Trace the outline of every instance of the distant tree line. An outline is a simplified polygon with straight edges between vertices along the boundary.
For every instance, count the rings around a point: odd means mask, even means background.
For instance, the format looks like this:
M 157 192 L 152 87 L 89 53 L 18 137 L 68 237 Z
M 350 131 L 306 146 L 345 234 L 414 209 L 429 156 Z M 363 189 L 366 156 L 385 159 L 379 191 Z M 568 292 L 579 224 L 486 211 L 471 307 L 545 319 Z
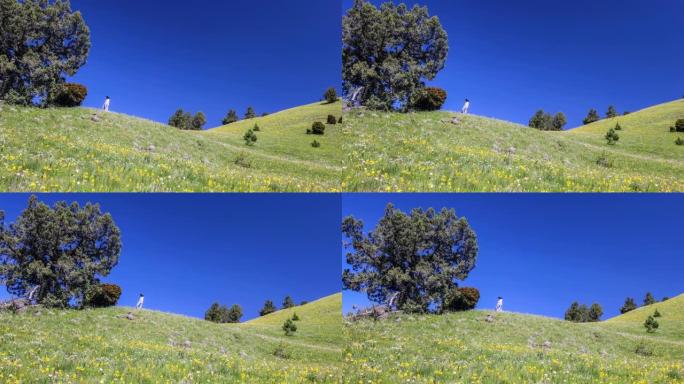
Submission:
M 229 309 L 227 306 L 217 303 L 213 303 L 210 308 L 206 311 L 205 316 L 205 320 L 217 323 L 239 323 L 243 315 L 243 311 L 241 306 L 236 304 L 232 305 Z
M 566 124 L 567 120 L 563 112 L 559 112 L 552 116 L 551 114 L 546 112 L 543 110 L 538 110 L 532 117 L 529 122 L 529 127 L 530 127 L 545 131 L 561 131 Z
M 576 301 L 575 300 L 565 312 L 565 320 L 575 322 L 595 322 L 599 321 L 603 314 L 603 310 L 600 304 L 596 303 L 593 304 L 589 307 Z M 622 315 L 638 308 L 638 306 L 633 298 L 627 297 L 619 311 Z M 657 302 L 651 292 L 647 292 L 644 298 L 643 303 L 644 306 L 655 304 Z M 663 302 L 669 299 L 667 296 L 662 299 Z

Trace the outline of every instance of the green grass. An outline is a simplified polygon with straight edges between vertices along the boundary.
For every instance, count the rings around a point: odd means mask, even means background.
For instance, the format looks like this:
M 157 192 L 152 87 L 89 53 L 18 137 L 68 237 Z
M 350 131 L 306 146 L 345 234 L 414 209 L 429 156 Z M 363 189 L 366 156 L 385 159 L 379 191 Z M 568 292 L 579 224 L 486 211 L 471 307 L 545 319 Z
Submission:
M 636 312 L 600 323 L 577 324 L 544 317 L 512 313 L 496 314 L 494 323 L 485 322 L 485 317 L 492 312 L 480 311 L 422 316 L 398 315 L 383 321 L 368 320 L 347 324 L 345 328 L 350 342 L 345 352 L 345 382 L 390 383 L 406 382 L 417 383 L 618 383 L 684 383 L 684 295 L 657 306 L 663 314 L 660 330 L 654 334 L 647 334 L 643 325 L 644 313 Z M 643 350 L 650 352 L 650 356 L 635 353 L 641 343 Z M 651 312 L 653 308 L 646 308 L 641 312 Z
M 386 113 L 359 110 L 346 114 L 344 150 L 347 154 L 342 189 L 349 191 L 446 191 L 450 192 L 473 191 L 543 191 L 596 191 L 607 192 L 630 191 L 684 191 L 684 147 L 675 145 L 676 134 L 668 132 L 677 118 L 684 118 L 684 100 L 677 100 L 613 119 L 601 121 L 581 128 L 563 132 L 543 132 L 513 123 L 477 116 L 465 116 L 448 112 Z M 603 136 L 619 121 L 622 126 L 619 143 L 608 146 Z M 455 115 L 460 120 L 457 125 L 450 122 Z
M 120 191 L 131 192 L 184 191 L 246 192 L 257 191 L 339 191 L 342 170 L 340 126 L 327 124 L 326 134 L 315 138 L 323 145 L 316 149 L 310 145 L 314 138 L 304 132 L 315 121 L 324 121 L 328 114 L 341 116 L 341 103 L 325 104 L 319 102 L 203 132 L 182 131 L 150 121 L 114 113 L 104 113 L 86 108 L 64 109 L 45 109 L 4 106 L 0 112 L 0 190 L 17 192 L 24 191 L 70 192 L 75 191 L 100 192 Z M 261 127 L 256 145 L 252 147 L 246 146 L 241 136 L 256 123 Z M 97 113 L 102 121 L 96 122 L 90 118 Z
M 343 341 L 341 317 L 341 293 L 284 312 L 296 310 L 301 319 L 297 322 L 298 330 L 294 336 L 286 337 L 280 328 L 285 313 L 275 313 L 264 318 L 241 324 L 215 324 L 201 320 L 146 310 L 139 313 L 132 309 L 119 307 L 104 309 L 77 311 L 60 311 L 40 309 L 17 315 L 0 312 L 0 383 L 187 383 L 234 382 L 265 383 L 294 382 L 337 382 L 342 368 L 341 354 Z M 281 346 L 290 358 L 275 357 L 273 352 Z M 132 321 L 118 317 L 132 310 L 137 318 Z

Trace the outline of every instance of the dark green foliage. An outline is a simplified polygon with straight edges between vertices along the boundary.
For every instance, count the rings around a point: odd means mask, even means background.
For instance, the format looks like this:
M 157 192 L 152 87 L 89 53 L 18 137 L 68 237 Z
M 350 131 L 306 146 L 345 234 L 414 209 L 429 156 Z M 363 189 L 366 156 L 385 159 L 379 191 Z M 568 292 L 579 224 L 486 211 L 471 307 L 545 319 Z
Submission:
M 318 140 L 314 140 L 311 142 L 311 146 L 314 148 L 320 148 L 321 146 L 320 142 L 316 141 Z
M 606 117 L 608 118 L 612 118 L 617 117 L 618 114 L 614 106 L 610 105 L 612 106 L 609 106 L 607 111 L 606 113 Z
M 273 354 L 274 356 L 283 359 L 290 359 L 291 357 L 291 353 L 287 351 L 284 344 L 282 343 L 281 343 L 274 349 Z
M 637 308 L 637 306 L 634 299 L 630 297 L 628 297 L 623 305 L 620 309 L 620 314 L 624 314 Z
M 277 310 L 274 304 L 271 300 L 266 300 L 266 301 L 263 307 L 259 312 L 260 316 L 264 316 L 271 313 L 275 312 Z
M 227 309 L 225 306 L 221 306 L 219 303 L 215 302 L 210 307 L 205 313 L 205 320 L 217 323 L 225 323 L 227 318 Z
M 675 131 L 678 132 L 684 132 L 684 119 L 678 119 L 675 123 Z
M 314 122 L 310 131 L 306 132 L 308 133 L 316 135 L 324 135 L 325 131 L 325 125 L 321 122 Z
M 591 322 L 599 322 L 603 314 L 603 310 L 600 304 L 596 303 L 593 303 L 589 309 L 588 316 L 588 321 Z
M 328 115 L 327 118 L 327 124 L 329 124 L 333 125 L 337 123 L 337 119 L 332 115 Z
M 353 5 L 343 17 L 343 44 L 342 57 L 343 71 L 342 75 L 344 93 L 349 94 L 359 87 L 365 88 L 360 97 L 360 103 L 370 109 L 389 110 L 397 103 L 406 110 L 415 99 L 416 93 L 423 88 L 426 80 L 432 80 L 445 65 L 449 47 L 447 34 L 437 17 L 431 17 L 426 7 L 415 6 L 409 9 L 405 4 L 395 5 L 391 2 L 386 2 L 379 8 L 366 0 L 355 0 Z
M 446 101 L 447 97 L 447 92 L 443 89 L 435 87 L 426 87 L 426 88 L 419 90 L 414 97 L 414 100 L 412 104 L 412 107 L 418 110 L 425 111 L 433 111 L 440 110 Z
M 618 123 L 620 122 L 616 123 L 616 125 L 614 129 L 617 131 L 621 131 L 622 130 L 622 126 Z
M 291 308 L 295 306 L 295 304 L 292 298 L 289 295 L 284 298 L 282 306 L 284 309 Z
M 583 121 L 583 125 L 587 125 L 600 120 L 600 118 L 597 111 L 594 109 L 590 109 L 587 116 Z
M 619 140 L 619 136 L 613 127 L 606 133 L 605 138 L 607 141 L 607 145 L 612 145 L 616 144 Z
M 297 315 L 296 311 L 293 315 L 292 320 L 295 321 L 299 321 L 300 319 L 301 318 Z
M 261 117 L 265 117 L 269 115 L 269 113 L 267 112 L 263 112 L 261 115 Z
M 469 287 L 451 289 L 445 298 L 443 310 L 446 311 L 465 311 L 474 309 L 479 301 L 480 297 L 480 293 L 478 289 Z
M 654 333 L 659 328 L 659 324 L 656 319 L 652 316 L 648 316 L 644 323 L 644 327 L 645 327 L 648 333 Z
M 659 312 L 657 308 L 656 308 L 654 313 L 653 316 L 654 318 L 658 318 L 662 316 L 660 312 Z
M 338 98 L 336 90 L 334 87 L 329 87 L 325 92 L 323 97 L 327 103 L 331 104 L 336 102 Z
M 466 219 L 457 217 L 454 211 L 445 208 L 438 212 L 431 208 L 427 210 L 415 209 L 408 215 L 389 204 L 386 209 L 384 215 L 373 230 L 366 233 L 362 222 L 351 216 L 344 219 L 342 225 L 342 232 L 347 240 L 345 247 L 347 248 L 346 261 L 350 268 L 343 270 L 343 288 L 366 293 L 372 302 L 385 303 L 396 294 L 395 306 L 405 311 L 427 312 L 432 305 L 438 308 L 443 306 L 447 295 L 457 287 L 456 280 L 466 280 L 469 273 L 475 266 L 478 250 L 477 237 Z
M 585 304 L 581 304 L 575 301 L 571 305 L 566 311 L 564 317 L 566 321 L 581 323 L 592 322 L 599 322 L 603 314 L 603 310 L 599 303 L 594 303 L 589 307 Z
M 647 292 L 644 299 L 644 306 L 654 304 L 656 303 L 656 301 L 654 297 L 651 292 Z
M 256 132 L 262 131 L 261 130 L 261 129 L 258 124 L 255 123 L 254 128 L 253 126 L 253 131 Z
M 49 95 L 56 95 L 59 87 L 65 82 L 65 78 L 73 75 L 86 63 L 91 45 L 89 30 L 80 12 L 72 12 L 69 1 L 28 0 L 24 1 L 10 0 L 0 0 L 0 98 L 11 104 L 29 105 L 35 102 L 45 105 L 50 105 Z
M 122 293 L 121 287 L 114 284 L 99 284 L 89 287 L 86 291 L 83 305 L 86 307 L 92 307 L 99 308 L 115 306 L 117 303 Z
M 102 213 L 98 204 L 87 203 L 83 208 L 75 202 L 69 205 L 65 202 L 58 202 L 51 207 L 39 201 L 35 196 L 31 196 L 27 207 L 12 224 L 4 224 L 4 213 L 0 210 L 0 280 L 6 285 L 8 293 L 18 296 L 24 296 L 34 287 L 38 287 L 34 297 L 38 303 L 51 307 L 83 306 L 87 289 L 100 283 L 99 278 L 107 276 L 117 264 L 121 249 L 120 231 L 109 213 Z
M 566 116 L 561 112 L 560 112 L 553 116 L 551 114 L 547 113 L 542 110 L 538 110 L 529 121 L 528 125 L 533 128 L 546 131 L 561 131 L 567 122 Z
M 248 131 L 244 134 L 243 138 L 247 146 L 252 146 L 256 143 L 258 139 L 257 136 L 252 129 L 248 129 Z
M 87 89 L 83 84 L 70 83 L 66 83 L 59 86 L 55 87 L 49 97 L 49 104 L 53 106 L 62 107 L 77 107 L 81 105 L 87 96 Z
M 245 114 L 245 119 L 251 119 L 256 117 L 256 113 L 253 107 L 249 106 Z
M 223 119 L 222 121 L 222 125 L 226 125 L 239 121 L 239 118 L 236 111 L 232 109 L 231 109 Z
M 669 297 L 666 296 L 662 298 L 661 302 L 665 302 L 665 301 L 669 300 Z
M 229 308 L 228 313 L 228 323 L 239 323 L 243 315 L 243 311 L 241 306 L 236 304 L 234 304 Z
M 173 127 L 183 130 L 201 130 L 206 123 L 206 118 L 203 112 L 198 112 L 193 116 L 190 112 L 186 112 L 182 109 L 178 109 L 170 118 L 168 124 Z
M 297 327 L 293 320 L 288 318 L 284 323 L 282 327 L 283 331 L 284 331 L 286 336 L 291 336 L 297 331 Z
M 299 305 L 302 306 L 308 304 L 308 301 L 304 300 L 305 301 L 301 301 Z
M 341 115 L 338 120 L 338 124 L 342 124 L 343 122 L 343 118 Z
M 676 132 L 676 128 L 673 126 L 672 125 L 669 129 L 670 132 L 672 133 Z

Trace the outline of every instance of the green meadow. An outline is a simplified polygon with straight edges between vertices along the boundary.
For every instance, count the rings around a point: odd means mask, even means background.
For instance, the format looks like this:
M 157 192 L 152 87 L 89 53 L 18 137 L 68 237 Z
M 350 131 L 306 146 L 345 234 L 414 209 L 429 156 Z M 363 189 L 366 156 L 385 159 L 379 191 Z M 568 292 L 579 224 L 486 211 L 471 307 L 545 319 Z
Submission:
M 341 102 L 329 104 L 319 102 L 205 131 L 184 131 L 151 121 L 115 113 L 109 113 L 83 108 L 25 108 L 6 105 L 0 107 L 0 190 L 16 192 L 161 192 L 174 191 L 200 192 L 339 191 L 342 166 L 341 153 L 341 125 L 326 125 L 325 135 L 307 135 L 306 130 L 315 121 L 325 122 L 328 115 L 342 116 Z M 248 147 L 243 140 L 244 132 L 259 124 L 256 144 Z M 311 145 L 314 139 L 321 144 L 317 149 Z
M 341 314 L 341 294 L 336 294 L 305 305 L 281 311 L 241 324 L 216 324 L 202 320 L 147 310 L 139 311 L 121 307 L 79 311 L 73 310 L 61 311 L 36 308 L 21 314 L 0 313 L 0 383 L 224 383 L 228 382 L 271 383 L 338 382 L 343 363 L 341 358 L 343 341 Z M 296 322 L 298 329 L 293 336 L 285 336 L 281 328 L 285 317 L 291 317 L 295 311 L 300 319 Z M 124 315 L 131 311 L 135 318 L 129 321 Z
M 425 316 L 399 314 L 382 321 L 364 320 L 345 324 L 345 330 L 349 339 L 345 352 L 344 382 L 353 383 L 579 383 L 619 383 L 668 384 L 684 382 L 684 295 L 646 307 L 603 322 L 578 324 L 544 317 L 506 312 L 495 314 L 493 323 L 485 320 L 490 311 L 477 311 Z M 647 333 L 643 325 L 644 319 L 657 308 L 662 315 L 658 320 L 660 327 L 655 333 Z
M 452 192 L 562 192 L 566 191 L 589 192 L 659 192 L 684 191 L 684 146 L 675 145 L 676 138 L 684 135 L 669 132 L 669 127 L 684 116 L 684 100 L 678 100 L 563 132 L 541 131 L 517 124 L 485 117 L 444 112 L 389 113 L 364 110 L 356 110 L 345 114 L 344 137 L 345 167 L 342 189 L 348 191 L 371 191 L 406 192 L 429 191 Z M 618 123 L 622 126 L 617 144 L 609 146 L 603 136 Z

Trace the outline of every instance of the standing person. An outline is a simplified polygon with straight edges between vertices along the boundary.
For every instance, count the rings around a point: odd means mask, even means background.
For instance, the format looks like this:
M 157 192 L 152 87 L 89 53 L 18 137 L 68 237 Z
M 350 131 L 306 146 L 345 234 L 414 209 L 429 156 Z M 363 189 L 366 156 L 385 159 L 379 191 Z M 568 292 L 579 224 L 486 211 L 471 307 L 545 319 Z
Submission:
M 503 299 L 502 297 L 498 297 L 497 304 L 496 302 L 496 307 L 495 311 L 498 312 L 502 312 L 503 310 Z
M 469 99 L 466 98 L 465 101 L 464 105 L 462 109 L 462 114 L 467 114 L 469 113 L 470 103 Z
M 136 305 L 136 307 L 139 311 L 140 310 L 143 308 L 144 300 L 144 295 L 141 293 L 139 297 L 139 299 Z
M 110 103 L 110 97 L 108 96 L 106 96 L 106 98 L 102 107 L 103 110 L 107 112 L 109 111 Z

